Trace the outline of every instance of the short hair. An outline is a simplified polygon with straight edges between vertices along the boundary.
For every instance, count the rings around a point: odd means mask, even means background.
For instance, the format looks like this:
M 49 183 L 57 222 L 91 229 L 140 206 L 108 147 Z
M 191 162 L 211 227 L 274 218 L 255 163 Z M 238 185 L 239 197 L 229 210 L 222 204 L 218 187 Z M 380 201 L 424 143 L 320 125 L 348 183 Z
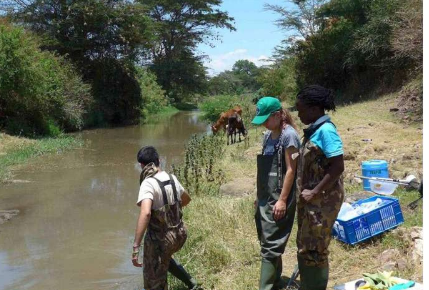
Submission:
M 305 104 L 309 106 L 316 106 L 328 111 L 335 111 L 336 107 L 334 101 L 334 94 L 332 90 L 323 87 L 319 85 L 309 85 L 301 90 L 297 95 L 297 99 L 302 101 Z
M 137 158 L 138 162 L 143 164 L 146 165 L 152 162 L 156 165 L 154 166 L 159 166 L 159 155 L 156 149 L 152 146 L 146 146 L 142 148 L 141 148 L 137 154 Z

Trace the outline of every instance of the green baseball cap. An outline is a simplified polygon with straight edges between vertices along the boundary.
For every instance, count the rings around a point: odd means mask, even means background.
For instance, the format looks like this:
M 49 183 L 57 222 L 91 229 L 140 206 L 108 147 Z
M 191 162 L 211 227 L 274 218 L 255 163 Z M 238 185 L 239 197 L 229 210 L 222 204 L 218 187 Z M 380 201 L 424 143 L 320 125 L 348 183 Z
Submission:
M 252 119 L 252 124 L 260 125 L 264 123 L 272 113 L 280 110 L 281 109 L 281 105 L 280 101 L 276 98 L 267 96 L 260 99 L 257 103 L 256 116 Z

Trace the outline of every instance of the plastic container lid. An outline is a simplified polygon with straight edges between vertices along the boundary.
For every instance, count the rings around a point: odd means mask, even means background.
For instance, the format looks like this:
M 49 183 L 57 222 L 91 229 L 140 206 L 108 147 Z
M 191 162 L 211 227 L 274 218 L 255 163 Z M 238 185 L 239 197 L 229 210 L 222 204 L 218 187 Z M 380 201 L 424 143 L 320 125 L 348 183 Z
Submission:
M 362 169 L 368 169 L 372 170 L 381 169 L 385 169 L 389 166 L 388 165 L 387 161 L 383 160 L 370 160 L 366 161 L 363 161 L 362 164 Z

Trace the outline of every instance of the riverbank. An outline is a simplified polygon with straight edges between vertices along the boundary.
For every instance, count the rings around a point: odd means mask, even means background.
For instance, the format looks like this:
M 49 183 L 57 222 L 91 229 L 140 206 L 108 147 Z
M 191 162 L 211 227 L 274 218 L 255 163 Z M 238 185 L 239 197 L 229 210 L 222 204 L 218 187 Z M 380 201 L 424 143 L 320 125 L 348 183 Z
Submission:
M 166 106 L 168 107 L 163 107 L 157 114 L 153 114 L 147 117 L 146 119 L 142 120 L 141 119 L 141 124 L 154 124 L 162 121 L 167 119 L 173 115 L 180 111 L 179 109 L 174 106 Z
M 53 138 L 30 139 L 21 137 L 12 136 L 4 133 L 0 133 L 0 183 L 10 182 L 13 181 L 13 170 L 24 164 L 32 158 L 46 154 L 50 154 L 54 153 L 59 154 L 64 151 L 73 148 L 82 146 L 83 142 L 78 139 L 68 135 L 63 135 L 59 137 Z
M 83 141 L 66 134 L 53 138 L 46 138 L 32 139 L 14 136 L 3 133 L 0 133 L 0 184 L 3 183 L 12 181 L 13 174 L 12 173 L 17 167 L 26 163 L 30 159 L 42 155 L 55 153 L 57 154 L 70 149 L 83 146 Z M 180 111 L 175 107 L 169 106 L 164 108 L 158 113 L 152 115 L 146 119 L 142 120 L 142 124 L 155 124 L 167 119 Z
M 253 217 L 254 212 L 253 203 L 256 193 L 248 191 L 249 184 L 255 188 L 256 178 L 256 156 L 261 150 L 260 143 L 263 129 L 254 127 L 249 129 L 248 143 L 243 142 L 225 147 L 216 167 L 223 169 L 225 181 L 218 196 L 195 195 L 190 205 L 184 212 L 184 218 L 189 230 L 188 241 L 176 257 L 203 285 L 205 289 L 255 289 L 258 284 L 260 265 L 259 249 Z M 374 159 L 384 159 L 388 161 L 391 176 L 402 178 L 409 174 L 415 174 L 420 180 L 422 172 L 422 123 L 403 123 L 389 109 L 396 106 L 396 95 L 388 95 L 381 98 L 341 107 L 332 116 L 344 143 L 346 198 L 362 198 L 373 194 L 363 192 L 361 185 L 353 176 L 360 173 L 360 165 L 363 160 Z M 331 267 L 329 287 L 359 278 L 365 272 L 373 273 L 379 270 L 393 270 L 394 274 L 403 278 L 422 282 L 422 265 L 414 248 L 414 239 L 410 237 L 422 227 L 422 203 L 413 211 L 406 206 L 420 195 L 414 190 L 398 189 L 393 196 L 399 199 L 405 222 L 397 230 L 391 231 L 353 247 L 333 239 L 330 246 L 330 263 Z M 288 277 L 292 272 L 296 263 L 296 232 L 297 228 L 296 223 L 283 257 L 283 276 Z M 179 282 L 172 278 L 173 284 L 172 289 L 182 289 Z

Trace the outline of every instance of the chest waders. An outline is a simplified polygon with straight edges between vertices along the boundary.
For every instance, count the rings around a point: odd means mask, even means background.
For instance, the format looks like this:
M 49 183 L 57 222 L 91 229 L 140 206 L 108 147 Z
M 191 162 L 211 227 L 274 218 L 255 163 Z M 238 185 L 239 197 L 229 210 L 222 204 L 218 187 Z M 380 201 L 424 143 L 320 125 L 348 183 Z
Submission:
M 330 166 L 329 161 L 319 147 L 309 140 L 311 136 L 323 123 L 309 131 L 306 132 L 300 152 L 300 158 L 298 166 L 297 189 L 298 201 L 297 205 L 298 219 L 297 246 L 298 250 L 297 254 L 301 285 L 300 290 L 325 290 L 327 286 L 329 276 L 328 249 L 331 238 L 331 234 L 332 228 L 342 204 L 344 197 L 343 181 L 341 177 L 328 189 L 315 196 L 310 201 L 305 201 L 301 196 L 301 192 L 305 189 L 314 189 L 324 177 Z
M 286 169 L 282 145 L 277 147 L 273 155 L 265 155 L 261 154 L 257 156 L 257 204 L 255 216 L 255 220 L 258 237 L 261 247 L 261 255 L 262 259 L 259 289 L 262 290 L 279 289 L 284 282 L 281 280 L 282 264 L 281 256 L 284 252 L 289 237 L 292 229 L 296 207 L 295 184 L 292 187 L 287 199 L 286 205 L 287 207 L 285 216 L 282 219 L 275 221 L 273 215 L 273 207 L 279 198 L 283 184 L 283 180 Z M 278 137 L 280 142 L 281 136 Z
M 145 290 L 160 290 L 167 289 L 167 273 L 171 263 L 171 258 L 174 253 L 181 249 L 186 240 L 187 236 L 186 230 L 182 221 L 182 212 L 181 207 L 173 177 L 169 174 L 170 180 L 162 182 L 154 177 L 161 189 L 163 198 L 163 205 L 161 208 L 152 210 L 147 232 L 144 239 L 144 265 L 143 269 L 144 283 Z M 171 184 L 174 196 L 174 204 L 169 204 L 165 187 Z

